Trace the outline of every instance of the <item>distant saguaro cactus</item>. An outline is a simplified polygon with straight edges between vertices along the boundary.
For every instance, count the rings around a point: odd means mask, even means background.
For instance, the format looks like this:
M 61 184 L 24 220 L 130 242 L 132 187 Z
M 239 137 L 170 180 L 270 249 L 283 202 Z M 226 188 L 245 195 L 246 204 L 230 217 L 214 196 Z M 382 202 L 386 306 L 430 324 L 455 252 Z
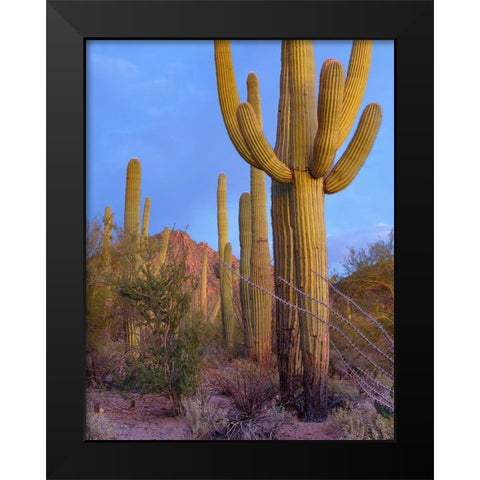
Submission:
M 105 209 L 103 220 L 104 227 L 102 239 L 102 247 L 103 263 L 106 269 L 109 270 L 111 266 L 111 248 L 112 238 L 113 220 L 113 216 L 111 212 L 111 207 L 107 206 Z
M 208 252 L 205 248 L 202 264 L 202 269 L 200 287 L 200 308 L 203 315 L 206 320 L 207 318 L 207 292 L 208 278 L 207 274 L 208 264 Z
M 317 276 L 314 271 L 324 277 L 328 276 L 324 203 L 325 194 L 336 193 L 350 184 L 363 164 L 372 146 L 381 122 L 381 107 L 373 102 L 365 108 L 353 138 L 338 162 L 333 166 L 335 154 L 353 124 L 364 93 L 370 64 L 372 41 L 354 41 L 346 80 L 341 62 L 331 59 L 324 61 L 320 76 L 320 90 L 317 103 L 313 41 L 287 40 L 282 43 L 282 63 L 276 149 L 272 149 L 263 133 L 255 111 L 249 102 L 240 103 L 236 86 L 229 40 L 214 40 L 219 101 L 227 131 L 236 149 L 249 164 L 264 171 L 277 183 L 289 186 L 282 190 L 272 187 L 272 223 L 274 229 L 284 229 L 286 239 L 289 232 L 283 225 L 291 225 L 295 282 L 296 286 L 307 294 L 297 299 L 302 310 L 299 314 L 300 341 L 302 354 L 304 408 L 302 414 L 306 420 L 321 421 L 327 417 L 327 378 L 329 358 L 329 337 L 328 326 L 313 317 L 318 316 L 328 323 L 328 285 Z M 275 260 L 281 256 L 283 266 L 289 261 L 288 241 L 276 246 Z M 287 192 L 288 204 L 279 209 L 274 207 L 274 196 Z
M 221 276 L 221 300 L 223 311 L 222 310 L 224 339 L 227 348 L 231 348 L 233 345 L 234 321 L 233 296 L 232 293 L 232 271 L 228 268 L 223 268 Z M 225 245 L 223 258 L 226 266 L 231 268 L 232 264 L 232 246 L 228 241 Z
M 142 239 L 147 242 L 149 235 L 149 222 L 150 212 L 151 200 L 149 196 L 145 198 L 143 214 L 142 229 Z
M 219 274 L 221 294 L 221 313 L 225 345 L 230 349 L 233 344 L 233 310 L 232 287 L 232 283 L 231 272 L 221 263 L 224 261 L 228 264 L 227 259 L 225 255 L 227 251 L 228 237 L 227 197 L 227 181 L 225 173 L 221 173 L 218 178 L 217 193 L 217 216 L 218 238 L 218 252 L 220 259 L 219 270 Z M 229 258 L 230 266 L 231 264 L 231 244 L 228 248 L 230 253 Z
M 141 166 L 140 161 L 136 158 L 132 158 L 127 165 L 124 218 L 124 238 L 127 242 L 131 242 L 138 247 L 140 238 L 140 208 L 141 186 Z M 135 323 L 135 313 L 133 307 L 127 307 L 127 313 L 125 321 L 125 327 L 126 343 L 131 346 L 139 345 L 140 341 L 140 329 Z
M 124 228 L 125 238 L 133 240 L 139 238 L 140 232 L 140 207 L 141 185 L 141 166 L 140 161 L 136 158 L 132 158 L 129 162 L 127 168 L 124 219 Z

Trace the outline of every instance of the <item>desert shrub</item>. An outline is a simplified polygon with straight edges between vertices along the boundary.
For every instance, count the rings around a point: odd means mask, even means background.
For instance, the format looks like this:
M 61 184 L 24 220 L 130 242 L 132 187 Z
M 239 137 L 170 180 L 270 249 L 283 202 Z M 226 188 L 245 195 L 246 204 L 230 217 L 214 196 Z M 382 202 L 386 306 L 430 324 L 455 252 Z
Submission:
M 348 403 L 344 408 L 338 407 L 334 409 L 331 415 L 333 434 L 340 440 L 393 440 L 394 436 L 394 417 L 386 417 L 371 410 L 363 408 L 354 408 L 352 404 Z
M 354 405 L 363 398 L 362 397 L 357 386 L 347 379 L 334 376 L 329 378 L 327 396 L 328 394 L 328 404 L 330 409 L 338 407 L 345 407 L 349 403 Z
M 210 440 L 214 439 L 225 430 L 228 423 L 228 410 L 209 403 L 209 396 L 202 392 L 190 397 L 186 397 L 182 399 L 182 409 L 189 431 L 191 438 L 197 440 Z
M 112 425 L 108 419 L 101 413 L 95 413 L 91 411 L 87 411 L 86 418 L 86 440 L 115 440 L 116 438 L 113 433 L 113 429 Z
M 266 366 L 258 365 L 250 361 L 244 360 L 238 360 L 233 365 L 220 371 L 214 376 L 213 383 L 222 393 L 231 397 L 233 405 L 240 415 L 248 417 L 253 417 L 259 414 L 265 404 L 273 399 L 278 391 L 278 387 L 276 383 L 276 376 L 274 370 Z
M 241 414 L 235 414 L 230 417 L 226 428 L 222 433 L 227 440 L 275 440 L 279 429 L 283 425 L 289 422 L 289 417 L 283 406 L 280 405 L 273 401 L 270 405 L 263 407 L 261 411 L 252 416 Z

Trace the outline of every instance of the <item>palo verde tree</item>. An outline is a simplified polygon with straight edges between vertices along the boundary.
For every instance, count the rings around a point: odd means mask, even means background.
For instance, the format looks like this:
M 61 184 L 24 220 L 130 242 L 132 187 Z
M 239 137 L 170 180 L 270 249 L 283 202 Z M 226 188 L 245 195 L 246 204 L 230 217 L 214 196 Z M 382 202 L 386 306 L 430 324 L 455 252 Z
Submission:
M 340 159 L 334 166 L 336 152 L 347 136 L 353 124 L 362 100 L 367 80 L 371 57 L 372 41 L 354 41 L 346 79 L 342 64 L 334 59 L 325 60 L 321 70 L 319 95 L 317 99 L 313 41 L 288 40 L 282 42 L 282 59 L 280 81 L 280 95 L 276 144 L 273 150 L 263 132 L 254 109 L 249 102 L 239 102 L 229 41 L 217 39 L 214 43 L 218 93 L 221 110 L 229 136 L 240 155 L 251 165 L 266 172 L 272 178 L 272 224 L 274 231 L 274 243 L 276 276 L 294 280 L 294 284 L 306 294 L 298 297 L 297 302 L 302 309 L 299 313 L 299 324 L 303 371 L 303 418 L 312 421 L 325 420 L 327 413 L 327 384 L 329 353 L 328 306 L 328 284 L 313 272 L 319 273 L 324 279 L 328 276 L 324 203 L 325 195 L 336 193 L 349 185 L 363 164 L 374 142 L 381 120 L 381 107 L 375 103 L 369 104 L 362 113 L 356 132 Z M 276 318 L 280 326 L 284 319 Z M 280 190 L 275 184 L 283 185 Z

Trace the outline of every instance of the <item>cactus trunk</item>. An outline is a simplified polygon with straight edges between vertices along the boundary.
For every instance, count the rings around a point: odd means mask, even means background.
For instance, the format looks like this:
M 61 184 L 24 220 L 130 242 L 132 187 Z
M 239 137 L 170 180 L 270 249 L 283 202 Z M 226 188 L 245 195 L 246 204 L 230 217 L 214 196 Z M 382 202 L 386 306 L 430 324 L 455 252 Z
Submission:
M 232 348 L 233 344 L 234 312 L 233 307 L 232 284 L 232 273 L 230 269 L 232 265 L 232 249 L 231 245 L 228 241 L 225 245 L 223 257 L 226 265 L 221 274 L 221 291 L 222 313 L 223 329 L 225 344 L 228 349 Z
M 106 206 L 103 219 L 104 227 L 102 242 L 102 248 L 103 264 L 105 267 L 106 271 L 109 271 L 111 267 L 111 250 L 112 236 L 113 220 L 113 216 L 111 212 L 111 206 Z
M 295 284 L 295 276 L 293 246 L 293 235 L 290 212 L 291 190 L 291 184 L 283 184 L 272 180 L 271 192 L 273 245 L 274 257 L 274 286 L 276 296 L 285 300 L 291 305 L 296 305 L 296 293 L 280 279 L 284 279 L 291 284 Z M 279 376 L 279 383 L 281 399 L 285 404 L 293 401 L 296 392 L 296 378 L 300 374 L 301 366 L 298 317 L 297 311 L 281 301 L 276 301 L 276 348 Z M 278 158 L 291 167 L 289 134 L 290 128 L 290 99 L 286 42 L 282 42 L 281 58 L 280 93 L 278 112 L 278 122 L 276 142 L 274 151 Z
M 150 210 L 151 200 L 149 196 L 148 195 L 145 199 L 143 214 L 142 229 L 142 238 L 145 243 L 148 239 L 149 235 L 149 224 Z
M 252 230 L 251 225 L 252 221 L 251 212 L 251 200 L 249 192 L 245 192 L 240 196 L 239 209 L 239 226 L 240 252 L 240 274 L 242 278 L 250 279 L 250 261 L 252 246 Z M 255 353 L 254 348 L 253 325 L 251 301 L 251 287 L 247 282 L 241 281 L 239 286 L 240 288 L 240 295 L 243 323 L 244 321 L 244 340 L 247 357 L 253 360 Z
M 132 158 L 129 162 L 127 168 L 126 185 L 124 219 L 124 228 L 125 238 L 128 240 L 133 240 L 138 238 L 140 234 L 140 211 L 141 177 L 141 164 L 137 158 Z
M 200 289 L 200 308 L 203 315 L 206 320 L 207 318 L 207 278 L 208 256 L 208 252 L 205 248 L 202 264 L 202 269 Z

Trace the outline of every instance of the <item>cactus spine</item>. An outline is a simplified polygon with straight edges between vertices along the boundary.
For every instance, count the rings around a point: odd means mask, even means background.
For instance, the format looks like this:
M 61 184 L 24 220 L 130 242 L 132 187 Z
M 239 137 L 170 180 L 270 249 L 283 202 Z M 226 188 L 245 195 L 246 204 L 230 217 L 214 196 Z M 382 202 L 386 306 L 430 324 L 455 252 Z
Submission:
M 233 345 L 234 312 L 233 306 L 232 285 L 232 273 L 230 269 L 232 265 L 232 249 L 231 245 L 228 241 L 225 245 L 223 258 L 227 267 L 222 269 L 221 278 L 221 294 L 223 329 L 224 337 L 227 348 L 231 348 Z
M 313 41 L 286 40 L 282 46 L 282 68 L 281 79 L 288 87 L 281 92 L 276 148 L 277 152 L 272 149 L 264 135 L 255 111 L 248 102 L 239 103 L 229 42 L 217 39 L 214 43 L 219 100 L 227 131 L 238 151 L 248 163 L 263 170 L 276 182 L 289 185 L 289 217 L 282 219 L 292 226 L 295 279 L 295 285 L 308 295 L 297 298 L 298 305 L 314 315 L 299 312 L 300 343 L 302 352 L 304 409 L 302 415 L 307 420 L 316 421 L 325 420 L 327 413 L 327 377 L 329 357 L 329 340 L 328 327 L 314 317 L 328 322 L 328 285 L 311 271 L 315 271 L 324 277 L 328 276 L 324 211 L 324 195 L 342 190 L 351 182 L 363 164 L 372 146 L 380 125 L 382 108 L 373 102 L 365 108 L 354 136 L 343 155 L 332 169 L 334 157 L 342 137 L 348 135 L 349 125 L 353 124 L 366 85 L 371 55 L 372 41 L 354 41 L 346 82 L 343 78 L 343 66 L 337 61 L 329 58 L 323 65 L 320 80 L 320 92 L 317 105 Z M 273 225 L 282 220 L 273 217 Z
M 250 278 L 253 283 L 262 287 L 267 291 L 273 291 L 270 253 L 268 241 L 268 227 L 266 205 L 267 198 L 265 174 L 261 169 L 251 166 L 250 170 L 251 186 L 251 220 L 252 238 L 250 264 Z M 268 362 L 271 357 L 272 325 L 272 298 L 262 291 L 254 288 L 250 290 L 251 303 L 254 334 L 254 357 L 259 363 Z M 252 107 L 260 126 L 262 125 L 261 104 L 260 100 L 258 79 L 254 73 L 249 73 L 247 80 L 247 101 Z
M 142 238 L 145 243 L 148 240 L 149 234 L 149 222 L 150 210 L 151 200 L 149 196 L 145 198 L 143 214 L 142 229 Z
M 240 275 L 244 278 L 250 279 L 250 260 L 252 248 L 252 226 L 251 203 L 250 193 L 245 192 L 240 196 L 239 207 L 239 227 L 240 253 Z M 251 289 L 248 283 L 240 281 L 240 295 L 242 314 L 244 325 L 244 341 L 248 358 L 253 359 L 255 354 L 254 347 L 254 334 L 251 301 Z

